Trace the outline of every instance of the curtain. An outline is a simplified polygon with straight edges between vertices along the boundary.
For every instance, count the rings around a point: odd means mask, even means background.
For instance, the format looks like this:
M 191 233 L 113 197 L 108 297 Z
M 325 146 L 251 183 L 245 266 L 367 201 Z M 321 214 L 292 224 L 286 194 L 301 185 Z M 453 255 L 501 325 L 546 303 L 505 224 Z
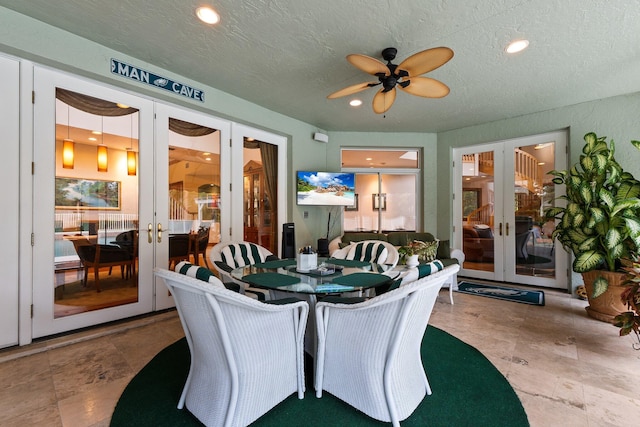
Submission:
M 65 89 L 56 88 L 56 98 L 60 99 L 63 102 L 79 110 L 92 114 L 103 116 L 111 116 L 111 117 L 128 115 L 139 111 L 137 109 L 130 107 L 119 107 L 116 103 L 73 92 Z
M 277 234 L 277 220 L 278 216 L 277 203 L 277 179 L 278 163 L 277 159 L 278 149 L 276 145 L 263 142 L 259 142 L 259 145 L 265 178 L 265 190 L 270 201 L 271 205 L 271 209 L 273 214 L 271 223 L 272 237 L 272 241 L 275 242 L 275 238 Z
M 56 98 L 69 105 L 77 109 L 94 115 L 115 117 L 116 116 L 122 116 L 132 114 L 138 112 L 138 109 L 130 107 L 123 107 L 114 102 L 108 101 L 60 88 L 56 88 Z M 183 121 L 178 119 L 169 118 L 169 129 L 174 132 L 187 136 L 204 136 L 214 132 L 217 130 Z

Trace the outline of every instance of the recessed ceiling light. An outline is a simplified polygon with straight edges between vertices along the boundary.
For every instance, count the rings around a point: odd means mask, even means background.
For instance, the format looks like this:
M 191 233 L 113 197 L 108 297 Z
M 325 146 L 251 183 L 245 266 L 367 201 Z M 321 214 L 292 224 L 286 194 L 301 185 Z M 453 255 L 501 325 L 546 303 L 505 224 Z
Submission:
M 517 40 L 512 42 L 507 46 L 506 51 L 508 53 L 516 53 L 521 51 L 527 48 L 529 44 L 529 40 Z
M 539 167 L 540 166 L 545 165 L 545 162 L 538 162 Z
M 92 134 L 96 135 L 100 135 L 103 133 L 100 131 L 95 130 L 91 132 Z
M 366 161 L 370 161 L 373 159 L 370 157 L 365 158 Z
M 357 107 L 362 105 L 362 101 L 359 99 L 354 99 L 350 101 L 349 104 L 354 107 Z
M 208 6 L 204 6 L 196 9 L 196 14 L 200 20 L 208 24 L 217 24 L 220 20 L 220 15 L 212 8 Z
M 208 157 L 204 159 L 207 161 L 211 161 L 211 159 L 212 158 Z
M 88 140 L 91 141 L 97 141 L 97 138 L 93 137 L 89 137 Z
M 209 152 L 205 152 L 201 154 L 205 155 L 203 156 L 208 156 L 212 154 Z

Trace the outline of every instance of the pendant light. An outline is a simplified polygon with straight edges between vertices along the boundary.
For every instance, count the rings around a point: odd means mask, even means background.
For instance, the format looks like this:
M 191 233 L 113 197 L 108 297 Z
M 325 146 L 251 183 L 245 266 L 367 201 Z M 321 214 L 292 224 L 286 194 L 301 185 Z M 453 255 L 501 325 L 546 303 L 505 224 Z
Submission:
M 108 172 L 108 157 L 107 148 L 104 144 L 104 129 L 103 125 L 104 115 L 101 118 L 101 139 L 102 137 L 101 143 L 97 147 L 97 168 L 98 172 Z
M 67 121 L 67 129 L 68 133 L 67 138 L 63 140 L 62 155 L 62 164 L 63 168 L 68 169 L 74 169 L 74 141 L 70 137 L 70 108 L 67 103 L 68 110 Z
M 130 146 L 127 150 L 127 171 L 129 176 L 135 176 L 137 172 L 137 164 L 136 153 L 133 149 L 132 145 L 133 133 L 133 112 L 130 116 L 131 122 L 130 142 Z

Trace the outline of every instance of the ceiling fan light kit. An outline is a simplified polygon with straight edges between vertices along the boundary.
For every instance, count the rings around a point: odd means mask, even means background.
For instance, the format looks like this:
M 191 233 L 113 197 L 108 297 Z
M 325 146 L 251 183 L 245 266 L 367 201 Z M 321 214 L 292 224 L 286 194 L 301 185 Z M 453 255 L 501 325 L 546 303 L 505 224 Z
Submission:
M 406 59 L 398 65 L 392 63 L 397 54 L 397 48 L 389 47 L 382 50 L 382 58 L 387 62 L 386 64 L 374 58 L 360 54 L 351 54 L 347 56 L 346 60 L 359 69 L 378 78 L 377 82 L 365 82 L 350 86 L 328 95 L 329 99 L 339 98 L 356 93 L 375 86 L 382 85 L 381 89 L 375 95 L 372 104 L 374 112 L 378 114 L 386 112 L 394 103 L 396 96 L 396 88 L 416 96 L 431 98 L 441 98 L 447 95 L 450 91 L 447 85 L 435 79 L 419 76 L 436 69 L 448 62 L 454 55 L 453 51 L 446 47 L 431 48 L 417 53 Z

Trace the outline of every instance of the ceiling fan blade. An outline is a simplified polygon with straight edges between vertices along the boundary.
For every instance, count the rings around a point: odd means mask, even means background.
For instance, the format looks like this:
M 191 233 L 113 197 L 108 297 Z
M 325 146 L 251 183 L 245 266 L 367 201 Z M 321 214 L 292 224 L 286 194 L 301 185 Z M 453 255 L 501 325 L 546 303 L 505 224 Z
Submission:
M 400 85 L 397 86 L 402 90 L 413 95 L 430 98 L 441 98 L 447 96 L 450 91 L 449 87 L 443 83 L 435 79 L 424 77 L 412 77 L 408 79 L 410 84 L 404 88 Z
M 404 70 L 408 72 L 410 76 L 417 76 L 428 72 L 438 68 L 450 60 L 454 55 L 453 51 L 446 47 L 438 47 L 425 50 L 417 53 L 409 57 L 399 64 L 397 68 L 399 70 Z
M 366 83 L 360 83 L 355 85 L 349 86 L 333 93 L 327 96 L 328 99 L 333 99 L 353 94 L 359 92 L 375 85 L 379 84 L 378 82 L 374 82 L 370 83 L 364 82 Z
M 396 96 L 396 89 L 394 88 L 389 91 L 385 93 L 383 88 L 374 96 L 373 103 L 373 109 L 376 114 L 381 114 L 387 111 L 393 104 L 395 100 Z
M 349 62 L 357 68 L 369 74 L 374 75 L 381 73 L 385 75 L 389 75 L 390 71 L 386 65 L 380 61 L 374 58 L 365 55 L 359 54 L 349 54 L 346 58 Z

